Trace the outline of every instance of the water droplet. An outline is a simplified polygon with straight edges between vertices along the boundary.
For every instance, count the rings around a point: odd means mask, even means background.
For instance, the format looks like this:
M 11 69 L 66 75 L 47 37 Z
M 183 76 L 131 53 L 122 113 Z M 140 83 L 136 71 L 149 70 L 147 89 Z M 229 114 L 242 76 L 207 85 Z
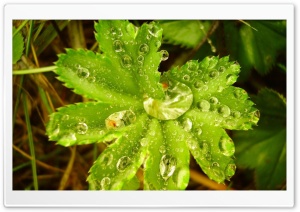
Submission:
M 165 93 L 166 95 L 164 100 L 158 99 L 154 99 L 150 97 L 146 97 L 143 103 L 145 111 L 150 115 L 158 119 L 163 120 L 168 120 L 175 119 L 182 115 L 183 114 L 189 109 L 192 104 L 193 100 L 193 95 L 191 90 L 189 87 L 182 83 L 176 82 L 172 82 L 174 83 L 169 83 L 169 85 L 166 92 Z
M 205 112 L 209 111 L 210 107 L 210 103 L 206 100 L 201 100 L 200 103 L 199 101 L 197 105 L 198 107 L 201 111 Z
M 240 118 L 241 114 L 239 111 L 234 111 L 233 114 L 232 114 L 234 118 Z
M 112 162 L 113 160 L 113 154 L 109 153 L 105 153 L 107 154 L 102 154 L 100 160 L 100 164 L 105 167 L 109 166 Z
M 129 125 L 135 121 L 136 119 L 136 115 L 130 110 L 126 110 L 122 111 L 116 112 L 112 114 L 107 118 L 106 118 L 105 122 L 107 130 L 108 129 L 113 129 L 123 127 Z
M 225 105 L 224 105 L 220 107 L 218 111 L 223 117 L 228 117 L 230 115 L 230 111 L 231 112 L 229 107 Z
M 137 61 L 139 62 L 143 62 L 144 60 L 144 56 L 140 55 L 137 57 Z
M 117 31 L 113 26 L 110 30 L 111 34 L 114 38 L 115 35 L 116 37 Z
M 192 129 L 193 124 L 191 120 L 188 118 L 187 118 L 183 121 L 182 126 L 183 124 L 183 129 L 188 132 Z
M 188 81 L 190 80 L 190 76 L 188 75 L 184 75 L 183 78 L 183 80 Z
M 166 152 L 166 147 L 163 145 L 161 145 L 159 149 L 159 151 L 162 155 L 163 154 Z
M 203 140 L 200 144 L 200 148 L 203 154 L 208 153 L 210 150 L 210 146 L 208 142 L 204 141 Z
M 100 184 L 101 186 L 101 190 L 108 190 L 109 188 L 109 184 L 110 186 L 111 181 L 109 177 L 105 177 L 101 180 Z
M 104 130 L 100 130 L 99 133 L 100 137 L 101 136 L 105 135 L 105 131 Z
M 224 154 L 226 156 L 231 156 L 233 155 L 235 151 L 235 147 L 233 141 L 229 138 L 225 137 L 221 137 L 219 143 L 219 148 L 223 155 Z
M 197 89 L 201 87 L 202 85 L 201 81 L 197 81 L 194 83 L 194 87 Z
M 198 64 L 197 63 L 193 61 L 188 61 L 190 62 L 187 62 L 189 72 L 190 71 L 196 71 L 198 67 Z
M 231 85 L 236 81 L 237 77 L 238 76 L 230 74 L 226 76 L 226 81 L 227 79 L 226 83 L 227 85 Z
M 127 68 L 131 67 L 132 63 L 132 58 L 128 55 L 123 55 L 122 58 L 121 62 L 122 60 L 122 66 L 126 68 Z
M 177 163 L 176 158 L 171 155 L 163 155 L 160 162 L 160 173 L 163 179 L 166 180 L 171 176 L 172 176 L 176 168 Z
M 113 43 L 113 45 L 115 52 L 122 52 L 123 50 L 123 45 L 121 41 L 119 40 L 115 40 Z
M 212 160 L 212 156 L 210 152 L 208 152 L 205 154 L 205 158 L 207 161 L 211 161 Z
M 53 137 L 58 135 L 60 131 L 60 124 L 57 124 L 54 130 L 53 131 L 52 135 L 50 136 L 54 136 Z
M 228 164 L 225 170 L 225 173 L 228 178 L 232 177 L 235 173 L 236 169 L 236 165 L 234 164 Z
M 155 43 L 155 47 L 158 48 L 161 46 L 161 42 L 160 41 L 156 41 Z
M 120 158 L 117 163 L 117 167 L 118 171 L 123 172 L 124 172 L 127 167 L 131 165 L 131 163 L 132 163 L 130 158 L 128 156 L 124 156 Z
M 223 66 L 220 66 L 218 70 L 221 74 L 222 73 L 227 69 Z
M 87 132 L 88 128 L 87 124 L 82 122 L 79 122 L 76 127 L 77 133 L 80 134 L 85 134 Z
M 84 79 L 88 78 L 90 74 L 89 70 L 80 66 L 79 65 L 77 72 L 78 77 L 82 79 Z
M 260 114 L 259 110 L 257 110 L 254 112 L 254 116 L 258 118 L 260 118 Z
M 210 99 L 210 103 L 214 105 L 216 105 L 218 103 L 218 99 L 215 97 L 211 97 Z
M 211 166 L 212 173 L 214 174 L 216 178 L 214 180 L 218 182 L 219 183 L 223 182 L 225 178 L 225 174 L 224 173 L 219 166 L 220 165 L 216 162 L 213 162 Z
M 193 152 L 193 156 L 196 158 L 200 156 L 200 152 L 196 150 L 196 151 Z
M 144 147 L 148 145 L 149 141 L 149 139 L 147 138 L 142 138 L 140 142 L 142 144 L 140 145 Z
M 218 70 L 214 70 L 210 72 L 209 75 L 211 78 L 214 78 L 218 76 L 220 74 L 216 71 Z
M 69 115 L 68 114 L 64 114 L 62 118 L 63 121 L 65 121 L 69 120 Z
M 197 135 L 200 136 L 201 136 L 202 132 L 202 129 L 200 127 L 197 131 Z
M 155 36 L 153 37 L 158 37 L 159 35 L 160 28 L 156 25 L 149 25 L 148 31 L 150 35 Z
M 160 51 L 161 57 L 161 61 L 165 61 L 169 58 L 169 54 L 168 51 L 164 50 L 162 50 Z
M 144 55 L 148 53 L 149 51 L 149 46 L 145 43 L 143 44 L 141 44 L 139 48 L 139 53 L 144 54 Z

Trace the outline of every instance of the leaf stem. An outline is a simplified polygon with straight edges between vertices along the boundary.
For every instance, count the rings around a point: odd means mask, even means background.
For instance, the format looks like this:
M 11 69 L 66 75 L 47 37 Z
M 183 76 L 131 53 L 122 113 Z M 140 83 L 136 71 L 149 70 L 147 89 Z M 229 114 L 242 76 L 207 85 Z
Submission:
M 22 70 L 17 70 L 13 71 L 13 75 L 19 75 L 30 74 L 34 74 L 38 73 L 47 72 L 54 71 L 56 68 L 56 66 L 49 66 L 47 67 L 38 68 L 34 69 Z

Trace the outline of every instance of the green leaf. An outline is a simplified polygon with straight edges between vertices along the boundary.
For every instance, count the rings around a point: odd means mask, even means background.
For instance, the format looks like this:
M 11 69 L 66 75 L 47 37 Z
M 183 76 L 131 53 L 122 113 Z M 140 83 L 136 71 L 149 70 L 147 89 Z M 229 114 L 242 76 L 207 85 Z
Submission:
M 157 52 L 157 51 L 161 44 L 162 30 L 156 23 L 144 24 L 139 28 L 135 28 L 134 25 L 127 21 L 119 21 L 101 21 L 95 24 L 96 34 L 96 38 L 100 45 L 100 49 L 110 60 L 110 61 L 114 66 L 113 72 L 117 71 L 114 76 L 120 76 L 125 79 L 121 80 L 130 82 L 134 81 L 133 85 L 137 86 L 139 87 L 134 89 L 134 93 L 140 93 L 139 97 L 143 97 L 145 95 L 158 99 L 163 97 L 163 92 L 161 84 L 159 82 L 160 78 L 160 74 L 157 70 L 165 51 Z
M 145 162 L 144 169 L 145 177 L 144 181 L 146 190 L 181 190 L 186 188 L 188 184 L 189 180 L 189 152 L 184 140 L 184 137 L 180 136 L 180 134 L 178 130 L 182 129 L 177 122 L 171 121 L 164 121 L 160 123 L 156 119 L 152 119 L 152 121 L 149 126 L 148 137 L 145 138 L 149 140 L 148 156 Z
M 110 60 L 103 55 L 97 54 L 90 51 L 68 49 L 67 54 L 61 54 L 58 61 L 56 63 L 57 67 L 56 72 L 59 76 L 58 79 L 64 82 L 66 87 L 74 88 L 74 92 L 89 98 L 95 99 L 103 102 L 116 104 L 139 105 L 134 94 L 137 89 L 134 82 L 130 77 L 129 74 L 124 74 L 113 66 Z M 123 80 L 120 79 L 122 75 Z
M 21 33 L 22 32 L 19 32 L 13 36 L 13 64 L 16 64 L 20 59 L 23 53 L 24 48 L 24 44 L 23 37 Z M 15 26 L 14 28 L 13 26 L 13 35 L 16 30 Z
M 65 146 L 79 145 L 93 143 L 99 141 L 111 140 L 112 139 L 119 136 L 119 132 L 114 132 L 114 129 L 118 129 L 130 124 L 135 121 L 135 113 L 130 110 L 129 111 L 127 106 L 117 105 L 112 106 L 111 104 L 98 102 L 91 102 L 87 103 L 81 103 L 67 106 L 58 109 L 58 112 L 52 113 L 46 129 L 50 140 L 57 141 L 58 144 Z M 126 116 L 121 116 L 124 123 L 120 122 L 120 116 L 114 117 L 109 115 L 115 114 L 119 115 L 120 111 Z M 128 119 L 128 114 L 131 115 Z
M 275 91 L 268 89 L 262 89 L 257 96 L 253 97 L 261 113 L 261 117 L 257 127 L 255 127 L 253 131 L 245 132 L 234 132 L 233 137 L 236 143 L 236 154 L 238 166 L 252 168 L 250 169 L 255 169 L 255 180 L 257 188 L 262 190 L 271 189 L 279 189 L 286 179 L 286 100 L 279 94 Z
M 161 23 L 161 27 L 162 27 L 164 31 L 163 37 L 165 42 L 172 44 L 179 45 L 190 48 L 193 48 L 199 44 L 201 40 L 203 40 L 207 35 L 207 33 L 211 25 L 211 21 L 186 20 L 177 20 L 173 21 L 162 21 Z
M 252 26 L 242 25 L 238 30 L 232 21 L 224 21 L 224 30 L 226 35 L 226 44 L 232 57 L 238 60 L 242 67 L 242 78 L 239 80 L 245 80 L 249 75 L 252 68 L 256 69 L 260 75 L 266 75 L 271 69 L 280 53 L 286 51 L 286 23 L 283 21 L 246 21 Z M 255 28 L 256 30 L 252 29 Z
M 148 117 L 144 114 L 137 118 L 136 122 L 128 126 L 124 131 L 123 135 L 114 141 L 114 143 L 110 144 L 98 158 L 90 170 L 90 174 L 87 180 L 88 180 L 92 187 L 90 188 L 97 190 L 119 190 L 123 188 L 124 184 L 128 182 L 135 176 L 136 172 L 143 162 L 146 156 L 146 149 L 142 147 L 141 140 L 146 127 Z

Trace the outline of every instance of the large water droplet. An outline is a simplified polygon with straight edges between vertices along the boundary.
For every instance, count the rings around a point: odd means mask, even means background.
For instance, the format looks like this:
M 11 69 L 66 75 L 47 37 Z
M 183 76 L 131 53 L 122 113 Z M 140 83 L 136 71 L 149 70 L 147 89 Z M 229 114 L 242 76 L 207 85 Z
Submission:
M 117 167 L 118 171 L 123 172 L 124 172 L 127 167 L 131 165 L 131 163 L 132 163 L 130 158 L 128 156 L 124 156 L 120 158 L 117 163 Z
M 197 105 L 198 107 L 201 111 L 205 112 L 209 111 L 210 107 L 210 103 L 206 100 L 201 100 L 200 103 L 199 101 Z
M 183 121 L 182 126 L 183 124 L 183 129 L 188 132 L 191 131 L 193 125 L 192 121 L 188 118 L 187 118 Z
M 106 118 L 105 122 L 107 130 L 108 129 L 113 129 L 123 127 L 129 125 L 135 121 L 136 119 L 136 115 L 130 110 L 126 110 L 122 111 L 116 112 L 112 114 L 107 118 Z
M 139 53 L 144 54 L 144 55 L 148 53 L 149 51 L 149 46 L 145 43 L 143 44 L 141 44 L 139 48 Z
M 157 25 L 149 25 L 148 31 L 150 35 L 155 36 L 153 37 L 158 37 L 160 29 Z
M 76 130 L 78 134 L 85 134 L 87 132 L 88 128 L 87 124 L 82 122 L 79 122 L 76 127 Z
M 113 45 L 115 52 L 122 52 L 123 50 L 123 45 L 121 41 L 119 40 L 115 40 L 113 43 Z
M 228 117 L 229 116 L 231 112 L 229 107 L 225 105 L 221 106 L 218 110 L 218 111 L 220 114 L 221 115 L 224 117 Z
M 177 163 L 176 158 L 171 155 L 163 155 L 160 162 L 160 173 L 163 179 L 166 180 L 171 176 L 172 176 L 176 168 Z
M 77 74 L 79 78 L 84 79 L 88 78 L 90 74 L 89 70 L 80 66 L 79 66 L 77 70 Z
M 189 81 L 190 80 L 190 76 L 188 75 L 184 75 L 183 78 L 184 81 Z
M 143 103 L 145 111 L 150 115 L 161 120 L 168 120 L 175 119 L 184 114 L 190 107 L 193 101 L 193 96 L 192 92 L 190 88 L 184 84 L 177 82 L 175 82 L 167 88 L 166 95 L 164 100 L 158 99 L 154 99 L 150 97 L 147 97 Z
M 226 156 L 231 156 L 233 155 L 235 151 L 235 147 L 233 141 L 229 138 L 225 137 L 221 137 L 219 143 L 219 148 L 222 153 Z
M 194 83 L 194 87 L 197 89 L 201 87 L 202 87 L 203 83 L 201 81 L 197 81 Z
M 110 186 L 111 181 L 109 177 L 105 177 L 101 180 L 100 184 L 101 186 L 101 190 L 108 190 L 109 188 L 109 184 Z
M 161 57 L 161 61 L 165 61 L 166 60 L 169 58 L 169 54 L 168 51 L 164 50 L 162 50 L 160 51 Z
M 121 60 L 122 62 L 122 66 L 126 68 L 127 68 L 131 67 L 132 63 L 132 58 L 128 55 L 123 55 Z

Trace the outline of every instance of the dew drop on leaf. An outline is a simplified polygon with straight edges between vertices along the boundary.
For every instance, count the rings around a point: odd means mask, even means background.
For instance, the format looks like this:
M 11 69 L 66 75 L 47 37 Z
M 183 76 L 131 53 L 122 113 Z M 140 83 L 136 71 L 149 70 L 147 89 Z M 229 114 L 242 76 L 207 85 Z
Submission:
M 117 163 L 117 167 L 118 171 L 123 172 L 124 172 L 127 167 L 131 165 L 131 160 L 128 156 L 124 156 L 120 158 Z
M 108 190 L 109 188 L 109 184 L 110 186 L 111 181 L 109 177 L 105 177 L 101 180 L 100 184 L 101 186 L 101 190 Z
M 174 172 L 176 168 L 177 163 L 176 158 L 171 155 L 163 155 L 160 162 L 160 173 L 163 179 L 166 180 L 173 175 Z
M 113 43 L 113 45 L 115 52 L 122 52 L 123 50 L 123 45 L 121 41 L 119 40 L 115 40 Z
M 202 152 L 202 154 L 208 153 L 210 150 L 210 144 L 208 142 L 204 141 L 203 140 L 200 144 L 200 148 Z
M 124 110 L 122 111 L 116 112 L 112 114 L 108 117 L 105 120 L 106 128 L 109 129 L 113 129 L 123 127 L 129 125 L 134 122 L 135 122 L 136 118 L 135 112 L 134 114 L 131 110 Z
M 187 62 L 189 72 L 190 71 L 196 71 L 198 68 L 198 64 L 192 61 L 188 61 L 190 62 Z
M 190 88 L 184 84 L 177 82 L 175 82 L 171 84 L 173 85 L 168 86 L 168 88 L 166 92 L 166 95 L 164 100 L 158 99 L 154 99 L 150 97 L 146 97 L 143 103 L 145 111 L 150 115 L 158 119 L 163 120 L 170 120 L 175 119 L 184 114 L 190 107 L 193 101 L 193 96 L 192 92 Z
M 162 154 L 164 154 L 166 151 L 166 147 L 163 145 L 162 144 L 159 148 L 159 152 Z
M 212 70 L 209 74 L 210 77 L 213 78 L 217 77 L 219 74 L 217 71 L 218 70 Z
M 213 162 L 211 166 L 211 170 L 213 174 L 214 174 L 217 179 L 215 179 L 216 181 L 220 183 L 221 181 L 222 183 L 225 177 L 225 174 L 224 173 L 219 166 L 220 165 L 216 162 Z
M 197 135 L 200 136 L 202 135 L 202 129 L 200 127 L 197 131 Z
M 237 77 L 237 76 L 230 74 L 228 76 L 227 74 L 226 81 L 227 79 L 226 83 L 227 85 L 231 85 L 232 84 L 236 81 Z
M 131 67 L 132 63 L 132 58 L 128 55 L 123 55 L 121 61 L 122 61 L 122 65 L 124 68 L 128 68 Z
M 210 103 L 214 105 L 218 103 L 218 99 L 215 97 L 211 97 L 209 101 L 210 101 Z
M 222 73 L 227 69 L 223 66 L 220 66 L 218 70 L 221 74 Z
M 148 31 L 151 36 L 158 37 L 158 33 L 160 29 L 158 26 L 154 25 L 149 25 L 149 27 Z
M 205 155 L 205 159 L 208 161 L 211 161 L 212 157 L 211 153 L 209 152 L 208 151 Z
M 236 169 L 236 165 L 234 164 L 228 164 L 225 170 L 225 173 L 228 178 L 232 177 L 235 173 Z
M 210 107 L 210 103 L 206 100 L 201 100 L 200 103 L 199 101 L 197 105 L 198 107 L 201 111 L 205 112 L 209 111 Z
M 80 66 L 79 66 L 77 70 L 77 74 L 79 78 L 84 79 L 88 78 L 90 74 L 89 70 Z
M 161 57 L 161 61 L 165 61 L 169 58 L 169 54 L 168 51 L 164 50 L 162 50 L 160 51 Z
M 65 121 L 69 120 L 69 115 L 68 114 L 64 114 L 62 118 L 63 121 Z
M 141 63 L 143 63 L 144 59 L 144 56 L 140 55 L 137 57 L 137 61 Z
M 191 131 L 193 125 L 192 121 L 188 118 L 187 118 L 183 121 L 182 126 L 183 124 L 183 129 L 188 132 Z
M 218 111 L 220 114 L 221 115 L 224 117 L 228 117 L 229 116 L 231 112 L 229 107 L 225 105 L 221 106 L 218 110 Z
M 188 75 L 184 75 L 183 78 L 184 81 L 189 81 L 190 80 L 190 76 Z
M 194 87 L 197 89 L 201 87 L 202 85 L 201 81 L 197 81 L 194 83 Z
M 225 137 L 221 137 L 219 143 L 219 148 L 222 154 L 224 154 L 226 156 L 231 156 L 233 155 L 235 151 L 235 147 L 233 141 L 229 138 Z
M 79 122 L 76 127 L 76 130 L 78 134 L 85 134 L 87 132 L 88 128 L 87 124 L 83 122 Z
M 140 142 L 141 146 L 145 147 L 146 146 L 148 145 L 149 141 L 149 139 L 147 138 L 142 138 Z
M 100 160 L 100 164 L 101 164 L 105 167 L 109 166 L 112 162 L 113 160 L 113 155 L 111 153 L 107 153 L 103 155 L 102 156 Z
M 239 118 L 241 115 L 242 114 L 238 111 L 234 111 L 232 114 L 234 118 Z
M 149 51 L 149 46 L 145 43 L 143 44 L 141 44 L 139 48 L 139 53 L 146 55 Z

